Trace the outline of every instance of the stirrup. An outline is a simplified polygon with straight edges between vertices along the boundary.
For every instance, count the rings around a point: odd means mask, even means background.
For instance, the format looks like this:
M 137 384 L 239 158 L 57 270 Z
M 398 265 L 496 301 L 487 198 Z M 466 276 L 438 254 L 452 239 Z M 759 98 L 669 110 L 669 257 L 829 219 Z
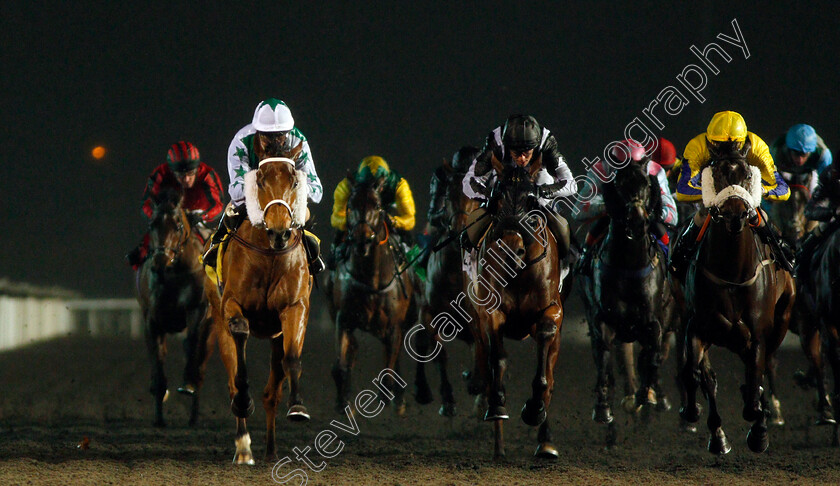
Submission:
M 326 266 L 323 260 L 319 254 L 313 261 L 309 263 L 309 271 L 311 275 L 315 275 L 325 270 Z
M 217 243 L 211 242 L 211 245 L 202 257 L 202 261 L 204 265 L 209 266 L 215 269 L 217 264 L 216 259 L 218 252 L 219 244 Z

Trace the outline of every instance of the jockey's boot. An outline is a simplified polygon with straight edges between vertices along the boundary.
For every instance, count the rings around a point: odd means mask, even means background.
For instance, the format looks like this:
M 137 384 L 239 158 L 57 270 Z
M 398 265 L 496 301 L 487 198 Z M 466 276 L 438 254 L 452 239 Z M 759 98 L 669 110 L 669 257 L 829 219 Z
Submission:
M 772 224 L 765 219 L 764 223 L 755 227 L 756 232 L 762 241 L 770 246 L 771 250 L 775 257 L 777 262 L 781 267 L 789 272 L 792 276 L 796 276 L 795 267 L 796 258 L 793 251 L 789 246 L 774 229 Z
M 325 269 L 326 265 L 320 255 L 320 244 L 317 238 L 312 234 L 308 232 L 304 232 L 304 246 L 309 266 L 309 271 L 311 275 L 316 275 Z
M 669 266 L 669 271 L 681 281 L 685 279 L 685 275 L 691 258 L 697 247 L 697 238 L 702 228 L 692 220 L 691 221 L 680 236 L 670 257 Z
M 575 269 L 575 273 L 585 276 L 592 276 L 592 263 L 594 251 L 591 245 L 584 245 L 580 258 L 577 262 Z
M 201 261 L 206 265 L 216 269 L 218 248 L 221 243 L 228 232 L 236 230 L 245 218 L 246 214 L 241 205 L 236 207 L 232 206 L 224 211 L 222 217 L 216 230 L 212 236 L 210 246 L 203 256 Z
M 128 264 L 134 268 L 139 267 L 142 263 L 144 259 L 142 253 L 143 253 L 142 248 L 139 244 L 137 247 L 133 248 L 130 252 L 125 255 Z
M 807 234 L 800 244 L 800 246 L 796 254 L 796 274 L 798 278 L 805 279 L 807 280 L 811 258 L 814 252 L 822 241 L 822 234 L 819 232 L 818 228 Z
M 558 246 L 558 257 L 562 259 L 569 255 L 571 241 L 571 237 L 568 222 L 561 215 L 543 207 L 543 212 L 547 220 L 547 226 L 554 236 Z

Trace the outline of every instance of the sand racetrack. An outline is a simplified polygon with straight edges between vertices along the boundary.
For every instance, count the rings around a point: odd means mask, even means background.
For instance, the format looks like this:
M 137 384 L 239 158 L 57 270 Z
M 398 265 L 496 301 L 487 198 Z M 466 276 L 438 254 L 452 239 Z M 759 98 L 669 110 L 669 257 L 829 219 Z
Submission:
M 533 342 L 507 342 L 511 365 L 508 375 L 508 406 L 512 417 L 506 424 L 507 460 L 501 463 L 492 462 L 492 427 L 471 417 L 472 401 L 457 374 L 467 366 L 468 348 L 458 341 L 449 344 L 459 414 L 452 420 L 437 415 L 438 404 L 418 406 L 409 391 L 406 417 L 398 418 L 389 408 L 373 419 L 358 418 L 359 436 L 340 435 L 346 448 L 319 473 L 308 471 L 309 484 L 547 484 L 570 483 L 616 484 L 637 483 L 700 484 L 840 484 L 840 450 L 830 447 L 831 428 L 812 426 L 814 394 L 794 387 L 791 373 L 805 364 L 798 350 L 782 351 L 780 371 L 781 394 L 787 425 L 771 429 L 769 452 L 759 456 L 748 451 L 744 438 L 749 426 L 740 417 L 741 403 L 737 389 L 743 378 L 743 368 L 727 351 L 715 348 L 712 357 L 719 379 L 724 427 L 734 448 L 729 455 L 718 459 L 706 452 L 705 413 L 697 435 L 678 432 L 676 409 L 656 416 L 647 428 L 637 425 L 614 404 L 619 430 L 617 447 L 604 449 L 605 428 L 590 421 L 594 372 L 588 346 L 568 342 L 561 348 L 554 399 L 549 413 L 561 459 L 551 462 L 533 459 L 537 431 L 523 424 L 517 414 L 529 392 L 534 363 Z M 264 461 L 265 423 L 259 396 L 267 378 L 268 342 L 249 340 L 249 373 L 258 409 L 249 423 L 257 465 L 252 467 L 232 466 L 234 424 L 230 411 L 221 359 L 214 353 L 202 395 L 201 419 L 195 428 L 187 427 L 188 400 L 173 391 L 180 383 L 183 356 L 177 337 L 171 337 L 167 372 L 172 395 L 167 403 L 168 429 L 154 429 L 147 360 L 143 343 L 125 338 L 95 338 L 76 336 L 40 343 L 0 354 L 0 484 L 271 484 L 271 462 Z M 295 457 L 291 448 L 311 445 L 316 435 L 337 416 L 333 410 L 335 389 L 329 372 L 334 359 L 333 336 L 325 322 L 310 323 L 303 358 L 303 396 L 313 420 L 303 425 L 278 418 L 278 455 Z M 366 336 L 360 340 L 360 363 L 353 375 L 354 391 L 367 387 L 382 367 L 382 347 Z M 673 357 L 666 363 L 665 384 L 672 400 L 676 403 Z M 402 376 L 411 384 L 414 374 L 409 358 L 403 354 Z M 579 316 L 571 315 L 565 323 L 568 328 L 582 326 Z M 437 376 L 433 367 L 428 370 L 437 397 Z M 76 448 L 84 436 L 90 439 L 89 450 Z

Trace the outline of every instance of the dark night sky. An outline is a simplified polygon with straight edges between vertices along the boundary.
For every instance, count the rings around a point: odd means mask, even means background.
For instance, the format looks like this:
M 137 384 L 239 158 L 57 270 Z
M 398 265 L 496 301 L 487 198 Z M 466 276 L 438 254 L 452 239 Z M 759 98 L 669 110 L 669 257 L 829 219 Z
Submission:
M 225 152 L 232 137 L 249 120 L 258 101 L 273 95 L 288 102 L 299 127 L 308 136 L 327 197 L 314 209 L 324 241 L 332 241 L 328 221 L 332 191 L 346 170 L 371 153 L 382 155 L 411 182 L 420 215 L 428 208 L 428 180 L 434 166 L 465 143 L 480 144 L 487 132 L 514 112 L 529 112 L 556 134 L 562 150 L 578 172 L 580 158 L 598 156 L 606 143 L 622 136 L 623 129 L 688 64 L 698 62 L 688 49 L 693 43 L 701 49 L 721 32 L 732 35 L 731 19 L 737 18 L 751 54 L 748 60 L 733 46 L 718 41 L 734 58 L 728 65 L 720 61 L 721 74 L 709 76 L 704 105 L 693 99 L 677 117 L 664 116 L 664 134 L 681 150 L 690 137 L 704 130 L 712 113 L 729 108 L 743 113 L 750 128 L 769 142 L 793 123 L 810 122 L 836 152 L 840 151 L 840 104 L 834 87 L 838 72 L 838 12 L 834 4 L 736 8 L 726 3 L 667 6 L 637 1 L 618 8 L 610 3 L 527 2 L 484 8 L 440 2 L 347 2 L 339 8 L 282 2 L 248 10 L 178 7 L 166 2 L 53 2 L 32 2 L 3 2 L 0 7 L 2 144 L 6 149 L 2 165 L 0 277 L 39 284 L 58 285 L 98 297 L 129 297 L 133 291 L 132 273 L 121 256 L 137 242 L 144 228 L 139 208 L 146 177 L 164 158 L 169 144 L 180 139 L 192 140 L 226 183 Z M 93 163 L 89 150 L 100 143 L 110 150 L 102 163 Z

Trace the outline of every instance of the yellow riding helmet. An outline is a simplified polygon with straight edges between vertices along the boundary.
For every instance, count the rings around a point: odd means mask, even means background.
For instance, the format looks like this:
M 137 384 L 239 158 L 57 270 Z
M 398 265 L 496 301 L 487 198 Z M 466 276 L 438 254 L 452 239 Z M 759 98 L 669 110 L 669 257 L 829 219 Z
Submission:
M 362 172 L 363 169 L 368 168 L 373 176 L 377 176 L 387 174 L 391 171 L 387 163 L 381 156 L 372 155 L 364 158 L 360 164 L 358 172 Z
M 723 111 L 715 114 L 712 118 L 707 128 L 706 136 L 709 141 L 716 142 L 734 141 L 741 142 L 745 141 L 747 134 L 747 129 L 746 124 L 743 118 L 739 113 L 732 111 Z

